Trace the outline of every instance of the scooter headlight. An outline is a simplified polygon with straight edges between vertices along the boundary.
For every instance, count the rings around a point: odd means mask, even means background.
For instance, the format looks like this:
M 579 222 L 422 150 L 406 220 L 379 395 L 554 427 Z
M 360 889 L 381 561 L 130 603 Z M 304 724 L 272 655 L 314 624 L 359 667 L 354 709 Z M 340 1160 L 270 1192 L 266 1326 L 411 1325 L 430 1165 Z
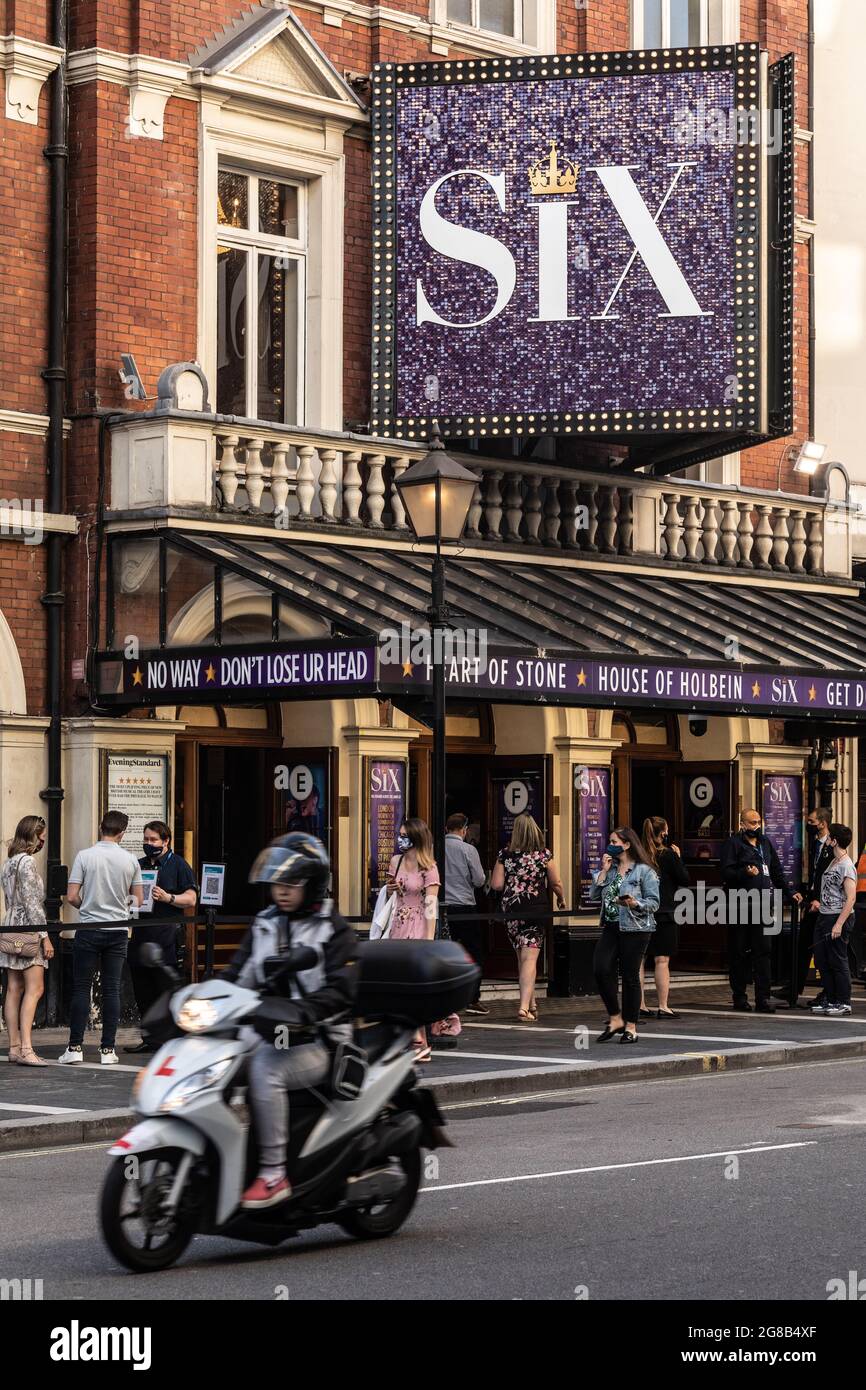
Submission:
M 159 1108 L 161 1112 L 170 1112 L 182 1107 L 202 1092 L 216 1085 L 224 1076 L 235 1060 L 232 1056 L 216 1062 L 175 1084 L 162 1101 Z
M 219 1011 L 210 999 L 191 997 L 184 1002 L 177 1014 L 177 1024 L 186 1031 L 193 1033 L 197 1033 L 205 1031 L 216 1023 L 219 1017 Z

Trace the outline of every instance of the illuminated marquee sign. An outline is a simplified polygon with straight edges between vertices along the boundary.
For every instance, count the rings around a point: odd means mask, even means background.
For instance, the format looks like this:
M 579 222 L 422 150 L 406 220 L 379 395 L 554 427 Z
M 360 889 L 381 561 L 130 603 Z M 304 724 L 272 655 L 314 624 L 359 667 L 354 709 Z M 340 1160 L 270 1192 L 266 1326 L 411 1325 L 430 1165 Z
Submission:
M 372 429 L 376 434 L 423 438 L 435 418 L 451 437 L 549 433 L 605 436 L 626 441 L 691 433 L 696 440 L 773 432 L 774 386 L 785 387 L 784 350 L 768 381 L 765 346 L 784 329 L 770 284 L 765 206 L 785 166 L 790 121 L 779 107 L 781 78 L 767 79 L 756 44 L 702 49 L 379 66 L 374 73 L 374 313 Z

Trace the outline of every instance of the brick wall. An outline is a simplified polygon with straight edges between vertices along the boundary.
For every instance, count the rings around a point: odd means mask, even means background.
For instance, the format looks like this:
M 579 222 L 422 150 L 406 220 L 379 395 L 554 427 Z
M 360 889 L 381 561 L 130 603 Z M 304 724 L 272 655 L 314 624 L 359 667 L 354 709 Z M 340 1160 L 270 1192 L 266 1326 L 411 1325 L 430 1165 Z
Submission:
M 94 520 L 97 494 L 97 425 L 86 415 L 97 407 L 128 408 L 117 375 L 120 351 L 133 351 L 151 396 L 164 365 L 196 355 L 197 281 L 198 112 L 195 103 L 173 97 L 166 108 L 164 141 L 131 139 L 127 133 L 128 91 L 117 84 L 77 86 L 70 91 L 70 300 L 68 409 L 76 418 L 68 451 L 68 505 L 82 516 L 82 538 L 67 547 L 68 622 L 66 663 L 85 654 L 87 635 L 87 563 L 84 535 Z M 6 232 L 0 250 L 0 407 L 43 414 L 47 406 L 41 373 L 46 357 L 46 275 L 48 244 L 47 94 L 44 89 L 37 128 L 0 120 L 0 212 Z M 99 47 L 181 60 L 254 6 L 232 0 L 69 0 L 71 48 Z M 344 393 L 346 423 L 363 424 L 369 416 L 370 256 L 369 205 L 369 144 L 364 136 L 346 138 Z M 434 58 L 423 35 L 352 21 L 335 28 L 301 1 L 296 13 L 339 71 L 367 72 L 375 61 L 424 61 Z M 806 126 L 807 0 L 741 0 L 742 39 L 758 39 L 774 58 L 792 50 L 797 56 L 797 125 Z M 44 626 L 39 600 L 42 550 L 3 542 L 0 603 L 26 653 L 43 650 Z M 559 6 L 556 41 L 561 51 L 618 49 L 630 46 L 628 0 L 591 0 L 585 9 L 565 0 Z M 44 487 L 44 440 L 0 432 L 0 497 Z M 808 436 L 808 249 L 798 245 L 796 265 L 796 441 Z M 775 441 L 743 455 L 743 484 L 775 489 L 780 469 L 782 486 L 802 490 L 806 480 L 794 478 L 785 459 L 787 441 Z M 45 40 L 48 36 L 49 0 L 0 0 L 0 30 Z M 797 209 L 807 212 L 807 146 L 797 147 Z M 24 661 L 35 709 L 43 704 L 39 662 L 34 654 Z M 394 0 L 395 7 L 428 18 L 428 0 Z M 465 56 L 452 46 L 448 58 Z

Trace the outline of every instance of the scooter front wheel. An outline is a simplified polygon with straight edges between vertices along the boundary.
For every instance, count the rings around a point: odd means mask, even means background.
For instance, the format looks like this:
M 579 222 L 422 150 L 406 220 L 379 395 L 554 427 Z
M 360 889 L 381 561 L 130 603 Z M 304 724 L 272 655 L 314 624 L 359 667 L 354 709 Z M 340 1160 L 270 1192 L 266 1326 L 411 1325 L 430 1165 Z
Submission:
M 390 1200 L 375 1206 L 342 1212 L 336 1222 L 347 1234 L 362 1240 L 383 1238 L 394 1234 L 404 1223 L 413 1209 L 420 1185 L 422 1158 L 420 1149 L 416 1148 L 394 1160 L 402 1168 L 406 1178 L 406 1183 L 399 1193 Z
M 163 1149 L 134 1155 L 117 1157 L 109 1169 L 103 1185 L 100 1206 L 101 1229 L 108 1248 L 119 1262 L 134 1272 L 155 1272 L 169 1267 L 183 1254 L 195 1232 L 194 1218 L 183 1197 L 173 1211 L 167 1211 L 166 1200 L 172 1188 L 183 1153 L 178 1149 Z

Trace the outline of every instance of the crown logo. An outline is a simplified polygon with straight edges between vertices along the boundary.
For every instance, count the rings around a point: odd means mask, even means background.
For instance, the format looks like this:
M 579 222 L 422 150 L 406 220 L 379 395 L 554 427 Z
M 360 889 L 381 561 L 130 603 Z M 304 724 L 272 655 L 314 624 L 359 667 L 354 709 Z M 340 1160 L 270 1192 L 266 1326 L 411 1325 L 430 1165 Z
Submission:
M 555 141 L 551 141 L 550 151 L 548 157 L 531 165 L 528 174 L 532 195 L 561 194 L 573 193 L 576 189 L 576 183 L 580 167 L 566 160 L 560 165 Z

